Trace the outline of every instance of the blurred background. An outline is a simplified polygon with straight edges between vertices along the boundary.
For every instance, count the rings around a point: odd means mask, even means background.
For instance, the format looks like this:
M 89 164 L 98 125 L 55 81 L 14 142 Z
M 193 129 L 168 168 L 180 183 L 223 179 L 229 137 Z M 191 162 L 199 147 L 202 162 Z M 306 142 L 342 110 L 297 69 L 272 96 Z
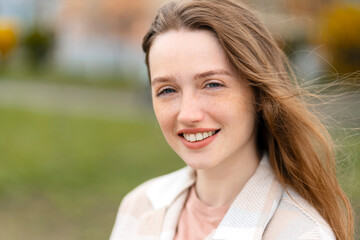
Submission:
M 166 144 L 152 112 L 150 94 L 141 42 L 158 8 L 164 1 L 159 0 L 0 0 L 0 239 L 108 239 L 112 228 L 121 197 L 143 181 L 185 166 Z M 360 2 L 335 0 L 246 0 L 251 6 L 259 11 L 261 17 L 291 60 L 303 85 L 312 86 L 327 82 L 343 82 L 341 94 L 315 104 L 331 123 L 336 123 L 330 130 L 338 145 L 339 171 L 341 183 L 349 196 L 358 215 L 360 211 L 360 97 L 359 90 L 360 78 L 352 72 L 360 71 Z

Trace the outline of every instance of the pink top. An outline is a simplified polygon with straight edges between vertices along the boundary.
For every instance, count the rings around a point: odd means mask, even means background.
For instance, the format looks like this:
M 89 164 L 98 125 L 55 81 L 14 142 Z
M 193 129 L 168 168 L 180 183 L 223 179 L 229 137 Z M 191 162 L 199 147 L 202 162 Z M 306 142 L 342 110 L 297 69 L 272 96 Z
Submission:
M 225 215 L 230 206 L 212 207 L 208 206 L 201 201 L 197 196 L 194 185 L 190 191 L 189 196 L 181 213 L 180 216 L 176 233 L 174 240 L 202 240 L 206 238 L 218 225 L 221 221 Z

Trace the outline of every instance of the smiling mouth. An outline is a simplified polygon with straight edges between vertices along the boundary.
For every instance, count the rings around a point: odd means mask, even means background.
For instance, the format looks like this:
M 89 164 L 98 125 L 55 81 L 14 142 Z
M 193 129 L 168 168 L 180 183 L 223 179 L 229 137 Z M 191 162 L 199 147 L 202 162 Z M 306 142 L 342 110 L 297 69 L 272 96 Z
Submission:
M 182 137 L 187 141 L 190 142 L 198 142 L 206 139 L 216 134 L 221 130 L 219 128 L 218 130 L 203 132 L 189 134 L 183 133 L 178 135 Z

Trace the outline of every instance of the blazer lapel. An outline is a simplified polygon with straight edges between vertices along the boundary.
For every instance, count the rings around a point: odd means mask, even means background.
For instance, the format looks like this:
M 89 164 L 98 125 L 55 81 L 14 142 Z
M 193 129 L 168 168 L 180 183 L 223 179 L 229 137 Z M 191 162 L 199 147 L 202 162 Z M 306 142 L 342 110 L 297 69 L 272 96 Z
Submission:
M 155 239 L 164 240 L 172 240 L 174 237 L 176 231 L 178 220 L 188 195 L 190 189 L 186 189 L 181 193 L 178 196 L 171 205 L 156 209 L 144 214 L 140 220 L 138 234 L 138 239 L 151 240 Z
M 269 163 L 266 155 L 264 155 L 254 175 L 250 178 L 229 209 L 227 213 L 219 225 L 211 239 L 224 239 L 228 240 L 243 239 L 260 240 L 266 227 L 276 210 L 283 193 L 283 188 L 276 178 Z
M 148 199 L 153 206 L 153 210 L 150 211 L 142 216 L 140 220 L 138 233 L 139 239 L 148 240 L 169 240 L 173 239 L 175 233 L 178 220 L 182 209 L 187 197 L 189 188 L 195 181 L 195 171 L 188 166 L 173 173 L 157 178 L 146 193 Z

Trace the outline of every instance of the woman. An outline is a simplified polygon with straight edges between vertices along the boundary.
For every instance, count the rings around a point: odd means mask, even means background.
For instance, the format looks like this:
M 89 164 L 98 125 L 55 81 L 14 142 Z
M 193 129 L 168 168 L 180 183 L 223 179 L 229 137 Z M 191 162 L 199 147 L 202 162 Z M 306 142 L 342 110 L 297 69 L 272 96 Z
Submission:
M 328 133 L 315 117 L 306 109 L 286 58 L 273 39 L 254 14 L 244 5 L 226 0 L 192 0 L 169 3 L 161 8 L 143 42 L 150 79 L 154 111 L 167 142 L 188 166 L 176 172 L 146 182 L 127 195 L 121 204 L 111 239 L 305 239 L 353 239 L 353 219 L 351 205 L 336 180 L 334 154 Z

